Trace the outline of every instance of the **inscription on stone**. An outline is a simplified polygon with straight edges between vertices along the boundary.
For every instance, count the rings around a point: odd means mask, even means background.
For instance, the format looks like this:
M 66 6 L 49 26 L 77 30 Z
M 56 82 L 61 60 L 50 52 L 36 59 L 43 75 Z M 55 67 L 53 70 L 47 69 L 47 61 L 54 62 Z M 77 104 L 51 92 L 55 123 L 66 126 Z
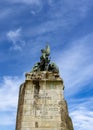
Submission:
M 16 130 L 74 130 L 72 126 L 70 129 L 68 127 L 68 125 L 66 125 L 67 119 L 66 121 L 67 117 L 68 119 L 71 124 L 70 116 L 69 118 L 68 114 L 66 103 L 64 99 L 63 93 L 63 89 L 64 87 L 62 79 L 60 77 L 56 79 L 55 80 L 55 75 L 52 74 L 54 73 L 43 72 L 39 72 L 38 74 L 34 72 L 34 75 L 32 75 L 32 73 L 27 74 L 26 76 L 26 80 L 22 87 L 22 85 L 21 84 L 19 99 L 18 112 L 17 117 Z M 35 80 L 35 75 L 37 75 L 36 78 Z M 42 80 L 42 76 L 43 74 L 43 79 Z M 43 73 L 41 74 L 39 73 Z

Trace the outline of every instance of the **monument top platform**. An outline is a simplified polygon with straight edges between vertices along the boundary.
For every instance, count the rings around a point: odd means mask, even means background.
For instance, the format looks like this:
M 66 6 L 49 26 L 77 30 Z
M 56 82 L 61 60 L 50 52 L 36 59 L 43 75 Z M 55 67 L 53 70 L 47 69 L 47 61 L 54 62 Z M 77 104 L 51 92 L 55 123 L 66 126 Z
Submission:
M 59 73 L 55 73 L 47 71 L 36 71 L 38 72 L 33 72 L 27 73 L 25 74 L 26 78 L 26 80 L 51 80 L 56 81 L 54 80 L 58 81 L 62 81 L 63 82 L 62 78 L 60 77 Z

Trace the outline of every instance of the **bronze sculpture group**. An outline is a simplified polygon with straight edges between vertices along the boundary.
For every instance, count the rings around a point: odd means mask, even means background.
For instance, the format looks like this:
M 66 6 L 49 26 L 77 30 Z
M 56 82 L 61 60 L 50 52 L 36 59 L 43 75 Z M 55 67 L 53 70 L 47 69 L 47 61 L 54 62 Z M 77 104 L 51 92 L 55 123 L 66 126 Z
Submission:
M 55 63 L 53 62 L 50 63 L 50 56 L 49 58 L 50 54 L 50 48 L 48 44 L 45 49 L 41 49 L 41 52 L 42 54 L 40 58 L 40 62 L 37 62 L 34 66 L 32 70 L 32 72 L 41 71 L 51 71 L 57 73 L 59 73 L 59 69 Z

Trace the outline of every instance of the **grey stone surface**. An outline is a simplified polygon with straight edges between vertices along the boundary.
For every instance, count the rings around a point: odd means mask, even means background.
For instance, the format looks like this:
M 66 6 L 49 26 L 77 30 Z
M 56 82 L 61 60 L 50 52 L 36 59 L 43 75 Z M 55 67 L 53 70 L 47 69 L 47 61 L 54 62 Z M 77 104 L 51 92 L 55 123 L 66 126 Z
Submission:
M 54 73 L 46 71 L 38 71 L 40 72 L 28 73 L 26 74 L 26 78 L 25 83 L 23 83 L 20 87 L 19 98 L 17 115 L 16 124 L 16 130 L 73 130 L 73 125 L 70 117 L 69 116 L 68 111 L 67 104 L 64 98 L 63 92 L 64 88 L 63 80 L 60 77 L 58 73 Z

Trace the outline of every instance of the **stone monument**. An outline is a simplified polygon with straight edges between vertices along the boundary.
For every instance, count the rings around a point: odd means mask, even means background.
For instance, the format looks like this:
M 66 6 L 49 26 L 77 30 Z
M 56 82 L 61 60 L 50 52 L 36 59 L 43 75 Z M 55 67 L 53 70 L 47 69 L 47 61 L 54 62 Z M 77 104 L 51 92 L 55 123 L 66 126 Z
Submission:
M 40 58 L 40 62 L 36 63 L 33 68 L 31 72 L 27 73 L 26 74 L 26 79 L 24 83 L 20 86 L 19 96 L 18 107 L 16 122 L 16 130 L 74 130 L 73 127 L 73 125 L 70 117 L 69 116 L 68 111 L 67 104 L 64 98 L 63 92 L 64 90 L 64 86 L 63 81 L 60 77 L 59 72 L 59 70 L 56 64 L 50 62 L 50 48 L 47 44 L 46 48 L 41 50 L 42 54 Z

